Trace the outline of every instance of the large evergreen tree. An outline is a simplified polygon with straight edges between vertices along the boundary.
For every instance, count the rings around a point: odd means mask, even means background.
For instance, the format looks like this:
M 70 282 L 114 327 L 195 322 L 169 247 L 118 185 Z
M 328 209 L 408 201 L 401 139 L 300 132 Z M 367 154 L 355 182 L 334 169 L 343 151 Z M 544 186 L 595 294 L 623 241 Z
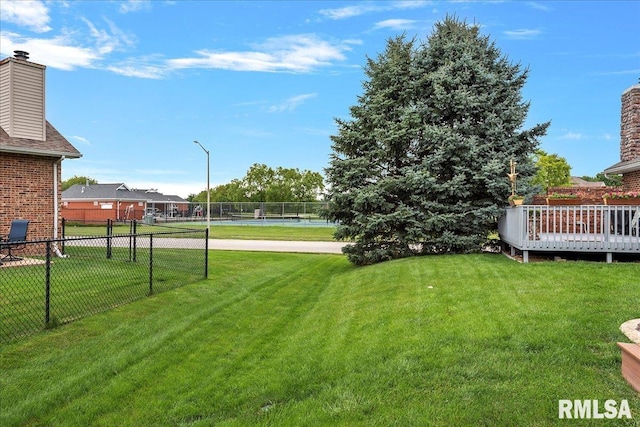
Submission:
M 344 250 L 355 264 L 366 264 L 417 254 L 470 251 L 478 248 L 496 222 L 510 192 L 510 184 L 506 177 L 510 159 L 518 161 L 520 182 L 525 182 L 534 174 L 534 165 L 527 159 L 537 146 L 537 138 L 545 134 L 548 123 L 522 130 L 529 106 L 520 93 L 528 72 L 509 62 L 489 39 L 480 35 L 478 28 L 449 17 L 437 24 L 427 42 L 415 48 L 415 42 L 399 37 L 388 40 L 384 53 L 375 60 L 368 59 L 365 71 L 368 80 L 363 83 L 364 94 L 358 98 L 359 104 L 350 108 L 352 120 L 337 120 L 338 133 L 332 137 L 333 151 L 326 173 L 330 184 L 328 217 L 340 223 L 335 237 L 355 241 Z

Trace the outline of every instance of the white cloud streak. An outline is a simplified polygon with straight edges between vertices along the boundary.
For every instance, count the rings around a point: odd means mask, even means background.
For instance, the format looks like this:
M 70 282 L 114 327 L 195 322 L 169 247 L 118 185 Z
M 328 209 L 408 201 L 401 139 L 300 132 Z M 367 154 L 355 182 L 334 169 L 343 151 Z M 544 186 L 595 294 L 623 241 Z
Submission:
M 513 39 L 531 39 L 535 38 L 540 35 L 542 31 L 538 29 L 518 29 L 516 30 L 512 30 L 504 31 L 504 33 L 508 38 Z
M 127 13 L 131 13 L 146 10 L 151 10 L 151 0 L 129 0 L 122 3 L 121 4 L 119 9 L 120 13 L 126 14 Z
M 309 94 L 304 94 L 298 95 L 291 97 L 279 104 L 271 106 L 268 112 L 277 113 L 288 111 L 292 111 L 299 107 L 303 102 L 309 99 L 316 97 L 318 95 L 315 93 L 311 93 Z
M 115 51 L 123 50 L 135 44 L 134 37 L 127 35 L 112 22 L 105 18 L 107 29 L 101 29 L 89 20 L 82 18 L 89 30 L 89 38 L 84 38 L 84 46 L 78 42 L 78 33 L 68 32 L 49 38 L 42 38 L 28 37 L 14 32 L 0 31 L 0 53 L 11 57 L 13 50 L 24 50 L 30 53 L 30 60 L 34 62 L 44 64 L 50 67 L 66 70 L 73 70 L 77 68 L 96 68 L 107 56 Z M 87 40 L 94 42 L 87 44 Z
M 579 140 L 583 139 L 584 135 L 580 133 L 574 132 L 569 131 L 559 137 L 560 139 L 569 140 Z
M 102 29 L 98 29 L 90 20 L 83 18 L 82 19 L 89 28 L 90 34 L 95 41 L 96 47 L 101 55 L 105 55 L 117 50 L 134 45 L 133 37 L 128 36 L 111 21 L 105 18 L 104 19 L 107 24 L 109 31 Z
M 526 3 L 532 8 L 537 10 L 544 11 L 546 12 L 552 10 L 547 6 L 549 5 L 545 4 L 538 2 L 532 1 Z
M 402 30 L 409 29 L 414 27 L 416 22 L 415 20 L 403 19 L 389 19 L 387 20 L 381 21 L 375 24 L 374 27 L 375 30 L 379 29 L 383 29 Z
M 333 20 L 339 20 L 346 19 L 374 12 L 378 12 L 394 10 L 399 10 L 414 9 L 424 7 L 433 3 L 429 1 L 398 1 L 390 3 L 374 2 L 362 2 L 355 5 L 348 6 L 337 8 L 323 9 L 318 12 L 324 17 Z
M 10 57 L 15 49 L 30 52 L 32 61 L 63 70 L 73 70 L 79 68 L 101 68 L 117 74 L 136 78 L 155 79 L 165 78 L 177 70 L 195 68 L 261 72 L 310 73 L 345 60 L 352 46 L 362 42 L 358 40 L 333 41 L 321 38 L 314 34 L 300 34 L 269 38 L 244 50 L 228 51 L 203 48 L 195 51 L 194 55 L 180 58 L 167 59 L 160 55 L 139 56 L 114 60 L 110 58 L 114 52 L 129 50 L 136 44 L 135 36 L 125 33 L 106 17 L 101 25 L 82 16 L 80 20 L 86 25 L 86 30 L 63 30 L 57 35 L 50 37 L 33 37 L 14 31 L 0 31 L 0 53 Z M 2 19 L 42 32 L 50 30 L 48 9 L 42 1 L 25 1 L 1 0 Z M 150 2 L 141 0 L 122 3 L 120 7 L 123 13 L 135 12 L 151 7 Z M 413 7 L 423 2 L 402 2 L 399 8 Z M 378 25 L 389 27 L 406 21 L 385 21 Z M 376 9 L 378 5 L 374 3 L 367 7 Z
M 255 45 L 254 50 L 233 52 L 215 51 L 204 49 L 196 51 L 197 57 L 172 59 L 167 61 L 167 65 L 172 69 L 195 68 L 208 68 L 241 71 L 272 72 L 286 72 L 301 73 L 310 72 L 318 68 L 330 65 L 334 62 L 346 59 L 343 52 L 351 49 L 347 43 L 333 43 L 323 40 L 312 34 L 304 34 L 270 38 L 263 43 Z
M 29 0 L 2 0 L 0 3 L 0 16 L 2 20 L 16 24 L 38 33 L 43 33 L 51 30 L 49 24 L 50 18 L 48 9 L 42 1 L 36 0 L 33 1 Z
M 79 136 L 72 135 L 71 138 L 76 141 L 80 142 L 87 145 L 91 145 L 89 141 L 86 138 Z
M 72 70 L 78 67 L 84 67 L 91 68 L 95 61 L 99 60 L 100 56 L 94 48 L 75 47 L 73 42 L 66 36 L 58 36 L 50 39 L 38 38 L 26 38 L 11 32 L 0 32 L 0 49 L 3 54 L 10 56 L 14 50 L 24 50 L 30 53 L 30 60 L 37 63 L 44 64 L 50 67 L 66 70 Z

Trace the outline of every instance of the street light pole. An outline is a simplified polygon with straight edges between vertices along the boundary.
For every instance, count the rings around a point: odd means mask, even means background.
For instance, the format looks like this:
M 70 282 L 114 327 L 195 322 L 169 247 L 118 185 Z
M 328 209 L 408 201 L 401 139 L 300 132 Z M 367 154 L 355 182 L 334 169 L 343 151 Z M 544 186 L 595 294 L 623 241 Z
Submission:
M 200 143 L 196 140 L 194 140 L 194 143 L 198 144 L 205 152 L 207 156 L 207 232 L 211 231 L 210 230 L 210 152 Z

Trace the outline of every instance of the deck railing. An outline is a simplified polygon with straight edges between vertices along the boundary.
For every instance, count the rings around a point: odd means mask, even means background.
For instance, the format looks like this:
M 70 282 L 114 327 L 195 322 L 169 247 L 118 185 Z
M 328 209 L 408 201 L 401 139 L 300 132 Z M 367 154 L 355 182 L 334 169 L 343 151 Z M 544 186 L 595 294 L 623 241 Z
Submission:
M 640 206 L 587 205 L 565 206 L 524 205 L 505 209 L 505 213 L 499 220 L 499 232 L 501 240 L 516 249 L 522 250 L 526 261 L 529 251 L 562 251 L 607 253 L 607 261 L 611 262 L 613 253 L 640 253 Z

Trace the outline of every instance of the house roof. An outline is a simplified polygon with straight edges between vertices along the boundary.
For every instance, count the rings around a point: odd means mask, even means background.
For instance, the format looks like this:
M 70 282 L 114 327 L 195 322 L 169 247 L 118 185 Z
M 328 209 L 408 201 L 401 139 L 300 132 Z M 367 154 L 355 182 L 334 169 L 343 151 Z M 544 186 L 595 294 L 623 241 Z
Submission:
M 580 187 L 604 187 L 606 186 L 604 182 L 602 181 L 587 181 L 579 177 L 572 176 L 571 179 L 571 183 L 573 186 Z
M 123 183 L 113 183 L 111 184 L 92 184 L 88 185 L 76 184 L 62 192 L 62 200 L 66 201 L 109 200 L 153 202 L 154 203 L 186 203 L 188 202 L 178 196 L 170 195 L 164 195 L 161 193 L 142 190 L 131 190 Z
M 0 126 L 0 152 L 4 152 L 22 154 L 28 154 L 46 157 L 58 157 L 79 158 L 83 155 L 71 144 L 46 120 L 46 140 L 42 141 L 24 138 L 14 138 L 8 135 L 4 129 Z
M 156 202 L 165 202 L 184 203 L 189 202 L 179 196 L 175 195 L 165 195 L 160 193 L 156 190 L 146 189 L 131 189 L 139 193 L 144 193 L 147 197 L 147 199 Z
M 636 158 L 631 160 L 619 162 L 611 166 L 604 170 L 604 174 L 622 174 L 640 171 L 640 158 Z
M 62 192 L 62 199 L 67 201 L 74 200 L 118 200 L 141 201 L 146 201 L 147 197 L 145 195 L 129 190 L 124 183 L 115 183 L 111 184 L 94 184 L 86 185 L 76 184 L 67 189 Z

